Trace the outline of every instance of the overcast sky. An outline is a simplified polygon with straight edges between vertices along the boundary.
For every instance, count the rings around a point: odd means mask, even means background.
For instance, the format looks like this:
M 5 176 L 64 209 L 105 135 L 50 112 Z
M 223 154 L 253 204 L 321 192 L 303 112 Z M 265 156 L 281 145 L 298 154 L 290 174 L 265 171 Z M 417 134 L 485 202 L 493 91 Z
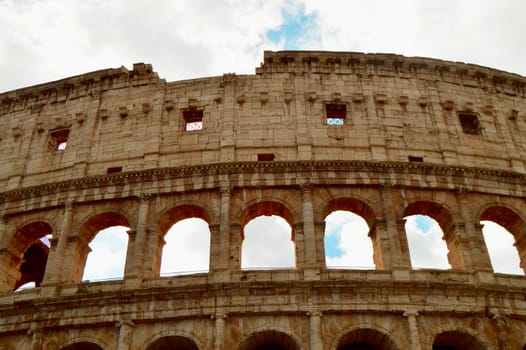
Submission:
M 0 26 L 2 30 L 0 45 L 0 92 L 101 69 L 125 66 L 130 69 L 133 63 L 140 62 L 151 63 L 162 78 L 172 81 L 235 72 L 239 74 L 252 74 L 262 60 L 264 50 L 300 49 L 395 53 L 410 56 L 424 56 L 479 64 L 526 75 L 526 21 L 526 0 L 343 0 L 339 1 L 323 0 L 229 0 L 158 0 L 154 1 L 126 0 L 0 0 Z
M 526 75 L 526 1 L 522 0 L 311 0 L 229 0 L 158 0 L 154 1 L 122 0 L 0 0 L 0 92 L 51 81 L 96 70 L 124 66 L 130 69 L 137 62 L 151 63 L 161 78 L 171 81 L 217 75 L 225 73 L 252 74 L 262 60 L 264 50 L 321 50 L 394 53 L 409 56 L 421 56 L 472 63 Z M 327 236 L 328 251 L 327 264 L 335 266 L 371 266 L 370 247 L 366 235 L 367 227 L 357 219 L 338 214 L 328 220 L 329 229 Z M 426 259 L 446 252 L 437 227 L 432 224 L 417 224 L 417 219 L 410 219 L 407 227 L 413 249 L 411 258 L 415 266 L 426 265 Z M 257 237 L 281 234 L 290 242 L 290 230 L 281 221 L 272 219 Z M 365 256 L 360 262 L 350 258 L 355 256 L 347 242 L 351 233 L 362 237 L 358 250 Z M 187 250 L 167 255 L 200 260 L 196 265 L 184 268 L 198 270 L 208 265 Z M 295 260 L 284 251 L 279 253 L 281 264 L 288 267 Z M 245 258 L 245 264 L 273 265 L 274 261 L 258 262 Z M 435 267 L 446 268 L 448 262 L 438 257 Z M 122 243 L 123 236 L 116 235 L 113 241 Z M 285 250 L 293 251 L 290 245 L 284 244 Z M 114 254 L 116 249 L 112 248 L 106 254 Z M 192 227 L 180 231 L 194 232 Z

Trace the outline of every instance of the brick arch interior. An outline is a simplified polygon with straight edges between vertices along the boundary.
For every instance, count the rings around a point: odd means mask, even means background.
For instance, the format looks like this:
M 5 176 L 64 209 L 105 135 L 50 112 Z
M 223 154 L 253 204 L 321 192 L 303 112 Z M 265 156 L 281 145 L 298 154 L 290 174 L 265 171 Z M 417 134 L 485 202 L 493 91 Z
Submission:
M 160 350 L 167 349 L 194 350 L 198 350 L 198 347 L 195 342 L 191 339 L 187 337 L 179 336 L 166 336 L 156 340 L 147 347 L 146 350 Z
M 351 331 L 342 336 L 337 345 L 336 350 L 397 350 L 399 349 L 395 342 L 387 335 L 377 330 L 366 328 Z
M 500 225 L 513 235 L 515 240 L 515 245 L 518 251 L 520 259 L 520 266 L 526 273 L 526 222 L 514 210 L 501 206 L 492 206 L 483 211 L 480 217 L 480 221 L 491 221 Z
M 293 227 L 294 221 L 293 215 L 291 211 L 283 204 L 278 202 L 268 201 L 263 201 L 251 205 L 244 210 L 241 214 L 239 219 L 242 228 L 244 228 L 248 222 L 257 217 L 262 215 L 267 216 L 275 215 L 284 218 L 291 227 Z M 292 239 L 294 239 L 294 232 L 292 232 Z
M 439 334 L 435 339 L 433 346 L 433 350 L 461 350 L 465 349 L 476 350 L 486 350 L 486 348 L 478 339 L 471 335 L 463 332 L 455 331 L 449 331 Z
M 102 347 L 94 343 L 88 342 L 79 342 L 77 343 L 71 344 L 67 346 L 62 348 L 61 350 L 104 350 Z
M 448 256 L 448 260 L 452 268 L 457 269 L 461 269 L 465 268 L 463 253 L 460 248 L 460 245 L 456 243 L 457 239 L 455 235 L 455 223 L 452 215 L 446 207 L 438 203 L 430 201 L 419 201 L 409 204 L 405 209 L 403 215 L 404 218 L 412 215 L 426 215 L 436 220 L 443 232 L 443 238 L 446 242 L 449 251 Z
M 39 240 L 44 236 L 52 234 L 53 230 L 49 223 L 42 221 L 36 221 L 25 225 L 18 229 L 9 242 L 6 249 L 1 255 L 0 273 L 4 276 L 0 288 L 3 290 L 13 290 L 26 283 L 34 281 L 37 286 L 42 282 L 49 252 L 49 248 Z
M 301 348 L 297 341 L 290 335 L 276 330 L 267 330 L 261 331 L 252 334 L 241 343 L 238 350 L 300 350 Z
M 349 211 L 362 217 L 366 222 L 370 228 L 374 226 L 375 218 L 375 214 L 373 209 L 366 203 L 358 199 L 352 198 L 340 198 L 331 200 L 325 209 L 323 214 L 325 219 L 329 214 L 335 211 L 340 210 Z
M 210 217 L 205 209 L 199 206 L 195 205 L 181 205 L 170 209 L 164 212 L 161 216 L 159 220 L 159 227 L 160 233 L 164 236 L 169 229 L 170 229 L 172 225 L 182 220 L 190 218 L 199 218 L 205 221 L 210 224 Z

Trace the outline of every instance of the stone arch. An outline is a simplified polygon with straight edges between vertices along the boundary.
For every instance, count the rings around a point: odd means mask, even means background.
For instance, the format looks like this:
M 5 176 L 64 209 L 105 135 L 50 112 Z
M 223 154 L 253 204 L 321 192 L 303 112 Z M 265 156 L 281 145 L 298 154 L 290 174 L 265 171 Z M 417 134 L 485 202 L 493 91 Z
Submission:
M 404 218 L 414 215 L 424 215 L 428 216 L 436 221 L 442 230 L 443 236 L 449 250 L 447 257 L 448 261 L 452 268 L 457 269 L 464 269 L 463 254 L 460 245 L 455 243 L 456 239 L 455 234 L 455 222 L 450 210 L 444 204 L 425 200 L 421 200 L 410 203 L 404 210 L 403 215 Z
M 476 350 L 486 350 L 487 348 L 481 341 L 474 336 L 468 333 L 459 331 L 446 331 L 437 335 L 433 343 L 433 350 L 461 350 L 465 349 Z
M 289 333 L 280 330 L 272 329 L 268 329 L 266 330 L 260 330 L 252 333 L 247 336 L 239 343 L 238 350 L 298 350 L 302 349 L 300 342 L 297 338 Z
M 118 211 L 104 211 L 89 216 L 81 223 L 77 236 L 69 237 L 72 253 L 69 261 L 66 261 L 65 269 L 67 269 L 67 273 L 66 277 L 69 282 L 78 282 L 81 280 L 86 264 L 87 257 L 90 251 L 89 244 L 101 230 L 114 226 L 121 226 L 130 227 L 130 220 L 122 213 Z
M 208 232 L 209 236 L 208 241 L 208 255 L 210 255 L 211 235 L 210 229 L 211 221 L 210 211 L 203 206 L 194 204 L 180 204 L 166 210 L 159 216 L 158 225 L 159 228 L 157 244 L 154 248 L 154 253 L 153 270 L 157 276 L 161 273 L 162 259 L 165 243 L 165 237 L 169 230 L 176 224 L 183 220 L 195 218 L 203 220 L 208 226 Z
M 198 350 L 199 348 L 194 340 L 186 336 L 176 335 L 172 335 L 170 336 L 166 336 L 158 338 L 147 346 L 146 350 L 160 350 L 167 349 L 194 350 Z
M 239 219 L 241 223 L 240 230 L 240 250 L 241 256 L 240 263 L 242 268 L 246 269 L 261 268 L 265 269 L 282 268 L 295 268 L 297 265 L 297 248 L 295 245 L 294 216 L 291 209 L 283 203 L 275 201 L 260 201 L 247 206 L 241 213 Z M 257 231 L 266 226 L 258 225 L 262 222 L 252 221 L 256 219 L 272 226 L 273 230 L 266 230 L 269 234 L 269 240 L 256 242 L 257 238 L 263 236 L 257 235 Z M 248 232 L 253 234 L 245 238 L 245 230 L 249 224 L 251 231 Z M 256 244 L 263 244 L 257 250 L 253 249 Z M 244 254 L 251 250 L 253 254 Z M 272 247 L 269 246 L 274 243 L 277 243 Z M 272 252 L 272 257 L 267 253 Z M 290 233 L 290 237 L 284 235 Z M 250 256 L 253 259 L 245 259 Z M 278 256 L 281 258 L 273 259 Z
M 479 217 L 480 221 L 491 221 L 496 223 L 505 228 L 508 232 L 512 234 L 515 240 L 515 246 L 518 251 L 520 260 L 520 266 L 526 273 L 526 221 L 521 214 L 516 211 L 515 209 L 505 205 L 499 204 L 497 205 L 487 205 L 481 212 Z
M 399 348 L 397 344 L 392 339 L 392 338 L 385 333 L 372 328 L 367 328 L 358 328 L 347 332 L 340 337 L 339 338 L 336 345 L 335 350 L 398 350 Z
M 345 211 L 350 212 L 362 218 L 367 225 L 367 234 L 372 244 L 373 253 L 372 256 L 375 266 L 379 267 L 382 266 L 381 257 L 381 253 L 379 250 L 379 245 L 376 239 L 375 226 L 376 215 L 372 207 L 367 203 L 360 199 L 349 197 L 334 198 L 328 202 L 323 210 L 324 226 L 324 251 L 327 252 L 327 247 L 325 246 L 325 242 L 328 216 L 337 211 Z
M 92 342 L 87 342 L 81 341 L 83 342 L 77 342 L 66 346 L 61 348 L 61 350 L 104 350 L 104 348 L 97 344 Z
M 142 344 L 147 344 L 147 350 L 157 349 L 156 345 L 157 341 L 167 338 L 168 342 L 162 341 L 161 340 L 160 345 L 165 345 L 170 344 L 170 341 L 168 338 L 178 338 L 176 339 L 172 339 L 171 341 L 175 341 L 176 344 L 178 340 L 187 339 L 183 343 L 187 341 L 191 344 L 195 344 L 196 348 L 199 349 L 203 348 L 203 342 L 193 333 L 182 330 L 162 330 L 164 331 L 154 332 L 148 336 Z M 152 349 L 148 348 L 153 345 L 156 346 Z M 172 347 L 167 347 L 170 349 Z
M 0 288 L 3 290 L 14 290 L 25 283 L 33 281 L 38 287 L 43 279 L 49 251 L 49 247 L 40 240 L 42 238 L 53 233 L 53 228 L 52 224 L 44 220 L 34 220 L 26 223 L 19 226 L 11 237 L 6 246 L 0 253 L 0 273 L 2 276 L 0 282 Z

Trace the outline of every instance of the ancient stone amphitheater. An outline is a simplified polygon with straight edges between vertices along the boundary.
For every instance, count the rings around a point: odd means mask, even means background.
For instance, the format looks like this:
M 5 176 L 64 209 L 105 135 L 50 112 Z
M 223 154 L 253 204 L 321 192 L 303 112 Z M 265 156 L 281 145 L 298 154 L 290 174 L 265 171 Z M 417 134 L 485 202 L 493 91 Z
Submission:
M 254 75 L 228 75 L 176 82 L 161 80 L 148 64 L 104 70 L 0 94 L 1 209 L 0 240 L 0 350 L 136 350 L 185 349 L 284 350 L 526 349 L 526 279 L 522 276 L 494 272 L 482 233 L 481 219 L 496 222 L 513 234 L 523 270 L 526 264 L 526 77 L 474 65 L 394 55 L 329 52 L 265 52 L 264 61 Z M 369 226 L 376 268 L 368 270 L 326 268 L 323 219 L 336 210 L 347 210 L 362 216 Z M 255 270 L 241 268 L 243 228 L 251 220 L 262 215 L 279 215 L 291 225 L 295 251 L 295 268 Z M 207 221 L 210 231 L 210 267 L 208 272 L 168 277 L 159 275 L 165 234 L 172 224 L 192 216 Z M 92 282 L 81 281 L 90 242 L 101 229 L 116 225 L 130 227 L 124 278 L 120 280 Z M 403 218 L 416 213 L 433 217 L 443 229 L 451 270 L 412 268 Z M 33 281 L 35 288 L 17 290 L 23 283 Z M 51 237 L 49 247 L 40 238 Z

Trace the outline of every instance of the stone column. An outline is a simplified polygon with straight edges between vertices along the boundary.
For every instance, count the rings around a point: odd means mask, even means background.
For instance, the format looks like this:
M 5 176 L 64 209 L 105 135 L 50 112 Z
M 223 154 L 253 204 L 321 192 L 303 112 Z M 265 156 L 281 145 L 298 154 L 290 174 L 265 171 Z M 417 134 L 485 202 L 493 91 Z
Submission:
M 387 270 L 396 269 L 411 269 L 406 237 L 402 238 L 400 237 L 405 234 L 405 230 L 399 232 L 399 220 L 397 220 L 397 215 L 392 195 L 393 188 L 389 185 L 380 185 L 380 193 L 382 200 L 384 220 L 376 220 L 375 226 L 376 230 L 376 239 L 379 240 L 383 265 L 383 269 Z
M 41 350 L 42 348 L 44 337 L 44 331 L 41 329 L 29 329 L 28 334 L 32 336 L 31 346 L 31 350 Z
M 132 320 L 126 320 L 124 321 L 119 321 L 116 325 L 119 329 L 119 333 L 117 346 L 117 350 L 130 350 L 132 342 L 133 332 L 135 325 Z
M 221 194 L 220 205 L 220 223 L 218 235 L 212 235 L 211 240 L 211 256 L 217 258 L 216 262 L 211 259 L 211 267 L 215 270 L 227 270 L 230 266 L 231 262 L 230 255 L 230 237 L 231 233 L 230 216 L 230 210 L 231 188 L 228 186 L 222 186 L 220 189 Z
M 309 332 L 310 346 L 310 350 L 324 350 L 323 343 L 322 330 L 322 326 L 321 322 L 322 314 L 320 311 L 312 311 L 307 313 L 307 316 L 309 316 Z
M 407 317 L 410 334 L 409 333 L 409 338 L 410 350 L 421 350 L 421 346 L 416 318 L 420 314 L 416 311 L 407 311 L 403 313 L 403 317 Z
M 314 214 L 312 200 L 312 185 L 308 183 L 301 185 L 302 199 L 303 199 L 302 208 L 302 215 L 305 252 L 305 267 L 310 268 L 317 267 L 321 266 L 317 260 L 316 241 L 315 233 L 314 220 Z
M 51 284 L 56 284 L 66 280 L 65 266 L 66 262 L 65 256 L 69 236 L 71 232 L 71 225 L 74 212 L 74 202 L 70 201 L 65 204 L 62 224 L 59 232 L 55 233 L 55 236 L 51 240 L 51 247 L 49 253 L 42 285 Z
M 482 225 L 478 222 L 473 222 L 473 217 L 470 208 L 470 204 L 466 197 L 464 189 L 457 192 L 457 200 L 461 222 L 456 222 L 453 236 L 450 233 L 447 238 L 448 244 L 451 244 L 449 260 L 453 268 L 463 268 L 468 270 L 493 271 L 488 253 L 482 232 Z M 455 254 L 452 253 L 454 247 Z
M 148 217 L 149 206 L 151 201 L 152 196 L 149 194 L 142 194 L 139 198 L 139 206 L 137 216 L 136 229 L 128 231 L 129 239 L 128 248 L 126 260 L 125 279 L 134 278 L 142 279 L 145 277 L 152 277 L 147 275 L 147 269 L 145 265 L 146 261 L 145 257 L 147 253 L 147 237 L 146 224 Z
M 221 350 L 224 348 L 225 338 L 225 321 L 227 317 L 227 314 L 223 314 L 220 313 L 212 315 L 212 319 L 216 321 L 215 322 L 215 331 L 214 350 Z

